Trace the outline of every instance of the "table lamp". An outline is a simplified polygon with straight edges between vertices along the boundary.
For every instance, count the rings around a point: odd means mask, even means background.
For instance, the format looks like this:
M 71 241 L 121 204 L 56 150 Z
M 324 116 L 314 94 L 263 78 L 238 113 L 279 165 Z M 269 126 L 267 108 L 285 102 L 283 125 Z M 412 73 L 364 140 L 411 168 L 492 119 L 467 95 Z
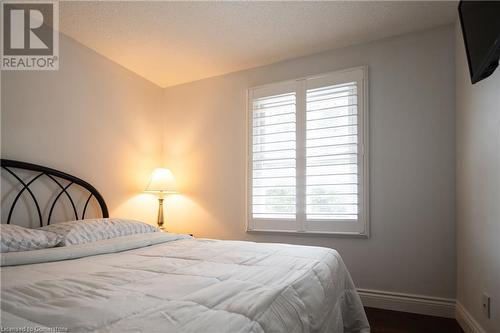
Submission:
M 164 195 L 178 193 L 177 190 L 175 178 L 172 173 L 169 169 L 162 168 L 158 168 L 153 171 L 150 181 L 148 185 L 145 190 L 145 192 L 150 192 L 158 194 L 159 205 L 158 218 L 157 223 L 159 228 L 163 229 L 164 222 L 163 213 L 163 205 Z

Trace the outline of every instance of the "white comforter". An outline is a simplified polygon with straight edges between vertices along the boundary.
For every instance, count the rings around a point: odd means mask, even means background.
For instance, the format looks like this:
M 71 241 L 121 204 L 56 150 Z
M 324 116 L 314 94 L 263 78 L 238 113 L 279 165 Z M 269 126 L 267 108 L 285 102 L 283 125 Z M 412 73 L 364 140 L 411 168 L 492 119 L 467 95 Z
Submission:
M 1 327 L 52 327 L 53 331 L 88 332 L 290 332 L 369 332 L 369 326 L 362 306 L 349 274 L 338 253 L 331 249 L 280 244 L 267 244 L 237 241 L 201 240 L 160 233 L 156 233 L 98 242 L 88 245 L 42 250 L 3 256 L 1 274 Z

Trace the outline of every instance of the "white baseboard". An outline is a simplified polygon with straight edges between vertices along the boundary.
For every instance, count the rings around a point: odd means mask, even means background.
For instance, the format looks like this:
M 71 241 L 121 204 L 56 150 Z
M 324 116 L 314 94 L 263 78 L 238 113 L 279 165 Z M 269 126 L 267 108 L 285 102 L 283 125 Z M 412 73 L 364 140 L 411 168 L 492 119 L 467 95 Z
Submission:
M 465 333 L 486 333 L 486 332 L 481 326 L 471 315 L 463 306 L 460 302 L 456 301 L 456 319 L 460 326 L 461 326 Z
M 435 316 L 450 318 L 455 318 L 455 299 L 433 297 L 411 294 L 364 289 L 357 289 L 364 306 L 390 310 L 414 313 Z

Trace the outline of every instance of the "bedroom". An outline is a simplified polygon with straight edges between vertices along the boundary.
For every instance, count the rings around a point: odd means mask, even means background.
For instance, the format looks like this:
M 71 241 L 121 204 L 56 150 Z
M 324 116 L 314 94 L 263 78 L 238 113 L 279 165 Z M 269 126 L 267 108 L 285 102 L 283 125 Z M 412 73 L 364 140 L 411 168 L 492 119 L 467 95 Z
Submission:
M 30 6 L 18 0 L 12 8 L 2 1 L 1 163 L 27 183 L 43 171 L 50 174 L 64 187 L 75 181 L 65 192 L 46 173 L 29 186 L 41 207 L 10 172 L 2 167 L 2 252 L 6 224 L 28 227 L 11 236 L 21 244 L 29 235 L 58 235 L 57 242 L 46 249 L 2 253 L 1 281 L 2 329 L 16 327 L 62 328 L 66 331 L 176 331 L 199 332 L 270 331 L 369 332 L 408 332 L 500 332 L 500 149 L 500 69 L 472 85 L 457 2 L 390 1 L 386 2 L 195 2 L 61 1 L 34 8 L 33 20 L 15 16 Z M 85 206 L 88 218 L 111 217 L 80 228 L 95 226 L 95 243 L 63 246 L 55 228 L 63 221 L 81 220 Z M 52 58 L 45 53 L 36 57 L 55 61 L 24 63 L 24 70 L 14 70 L 4 59 L 30 60 L 38 53 L 25 53 L 16 58 L 6 52 L 8 42 L 21 50 L 37 42 L 50 44 Z M 111 228 L 119 218 L 146 222 L 148 226 L 124 223 L 124 234 L 135 228 L 156 232 L 107 239 L 100 227 Z M 28 171 L 6 160 L 31 163 L 75 176 L 79 181 L 41 169 Z M 265 306 L 268 293 L 292 293 Z M 163 211 L 164 233 L 155 231 L 159 214 Z M 171 170 L 160 174 L 160 183 L 152 174 L 157 167 Z M 139 317 L 130 320 L 128 309 L 117 306 L 126 303 Z M 292 279 L 300 272 L 306 275 L 295 288 Z M 156 183 L 165 191 L 160 208 Z M 120 288 L 124 278 L 132 286 L 126 293 Z M 316 272 L 332 275 L 314 283 Z M 489 29 L 498 38 L 498 24 Z M 18 202 L 10 214 L 12 203 L 20 192 Z M 184 314 L 183 302 L 193 307 Z

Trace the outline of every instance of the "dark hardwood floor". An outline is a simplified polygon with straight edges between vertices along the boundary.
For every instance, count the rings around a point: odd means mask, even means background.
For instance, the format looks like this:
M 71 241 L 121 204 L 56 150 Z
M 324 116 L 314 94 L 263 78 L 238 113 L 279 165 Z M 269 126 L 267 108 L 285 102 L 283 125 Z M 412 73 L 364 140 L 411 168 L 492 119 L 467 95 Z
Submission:
M 371 327 L 371 333 L 464 333 L 458 324 L 455 319 L 451 319 L 401 312 L 364 307 Z

